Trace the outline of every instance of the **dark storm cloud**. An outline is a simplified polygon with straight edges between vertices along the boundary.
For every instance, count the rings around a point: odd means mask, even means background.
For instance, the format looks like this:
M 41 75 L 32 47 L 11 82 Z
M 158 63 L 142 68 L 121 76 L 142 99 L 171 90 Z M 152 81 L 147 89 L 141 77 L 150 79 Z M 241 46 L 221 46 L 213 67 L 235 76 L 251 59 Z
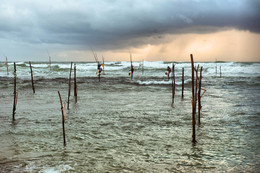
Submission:
M 136 46 L 152 42 L 152 44 L 159 43 L 161 38 L 166 34 L 199 33 L 209 33 L 229 28 L 233 28 L 260 33 L 260 0 L 174 0 L 152 0 L 148 1 L 126 0 L 99 0 L 95 1 L 85 0 L 72 1 L 66 0 L 47 1 L 33 0 L 4 0 L 0 5 L 1 14 L 0 15 L 0 37 L 17 42 L 27 42 L 35 44 L 39 43 L 69 45 L 84 48 L 91 46 L 102 49 L 108 49 L 121 48 L 127 46 Z

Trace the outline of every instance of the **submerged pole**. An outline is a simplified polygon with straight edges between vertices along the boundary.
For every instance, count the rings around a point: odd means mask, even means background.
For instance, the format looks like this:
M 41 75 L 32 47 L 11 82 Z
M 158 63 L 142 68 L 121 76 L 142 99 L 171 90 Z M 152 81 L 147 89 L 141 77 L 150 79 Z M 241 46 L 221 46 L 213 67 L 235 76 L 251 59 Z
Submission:
M 220 67 L 220 79 L 221 77 L 221 65 Z
M 49 54 L 49 61 L 50 71 L 51 69 L 51 58 Z
M 175 89 L 175 79 L 174 66 L 175 66 L 173 63 L 172 68 L 172 107 L 174 103 Z
M 15 119 L 16 108 L 17 102 L 17 98 L 18 94 L 16 90 L 16 64 L 14 61 L 14 90 L 13 95 L 14 93 L 13 109 L 13 117 L 12 118 L 14 122 Z
M 202 81 L 201 83 L 202 79 L 202 71 L 203 67 L 201 67 L 200 70 L 199 84 L 198 97 L 198 124 L 200 124 L 200 111 L 202 107 L 201 104 L 201 85 Z
M 74 95 L 76 103 L 77 103 L 77 88 L 76 75 L 76 64 L 74 64 Z
M 196 131 L 195 126 L 196 122 L 195 117 L 195 102 L 194 87 L 194 67 L 193 56 L 194 55 L 190 54 L 191 59 L 191 63 L 192 77 L 192 142 L 194 142 L 195 144 L 196 140 L 196 133 L 195 129 Z
M 8 61 L 6 56 L 6 62 L 7 72 L 7 76 L 8 74 Z
M 182 99 L 184 96 L 184 68 L 182 68 Z
M 69 111 L 69 104 L 71 89 L 71 79 L 72 65 L 72 61 L 71 64 L 70 69 L 69 80 L 69 84 L 68 97 L 68 102 L 67 100 L 68 104 L 67 108 Z
M 32 62 L 29 62 L 30 66 L 31 74 L 31 79 L 32 85 L 33 93 L 35 93 L 35 89 L 34 85 L 33 74 L 31 63 Z
M 98 75 L 98 80 L 100 83 L 101 76 L 100 72 L 101 73 L 99 70 Z
M 66 146 L 65 131 L 65 118 L 64 109 L 64 105 L 63 105 L 61 96 L 59 90 L 58 93 L 61 105 L 62 119 L 63 134 L 63 138 L 64 148 Z

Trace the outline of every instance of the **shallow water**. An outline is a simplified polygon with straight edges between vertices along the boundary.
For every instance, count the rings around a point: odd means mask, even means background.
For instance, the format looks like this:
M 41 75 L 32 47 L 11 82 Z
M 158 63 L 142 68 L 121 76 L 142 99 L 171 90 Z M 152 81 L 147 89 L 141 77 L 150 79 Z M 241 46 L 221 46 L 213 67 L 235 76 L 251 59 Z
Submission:
M 101 83 L 95 75 L 95 63 L 77 63 L 78 100 L 75 104 L 72 88 L 70 103 L 70 110 L 66 110 L 66 136 L 67 146 L 63 147 L 61 116 L 59 97 L 57 91 L 61 92 L 62 99 L 66 103 L 68 96 L 68 78 L 70 63 L 55 63 L 51 71 L 46 63 L 33 63 L 36 93 L 32 94 L 29 68 L 27 63 L 20 62 L 17 67 L 18 80 L 17 89 L 19 94 L 16 115 L 16 120 L 12 123 L 13 85 L 13 79 L 10 71 L 7 76 L 5 66 L 0 65 L 0 120 L 1 124 L 0 133 L 0 172 L 258 172 L 260 167 L 259 161 L 260 157 L 260 87 L 259 63 L 217 63 L 222 66 L 222 79 L 215 72 L 215 63 L 199 63 L 204 66 L 202 86 L 207 90 L 202 99 L 201 125 L 196 124 L 197 136 L 197 144 L 192 144 L 191 139 L 191 100 L 190 63 L 176 63 L 176 88 L 175 101 L 172 108 L 171 103 L 171 83 L 164 75 L 165 69 L 171 63 L 159 62 L 145 62 L 145 68 L 144 75 L 138 67 L 138 63 L 134 63 L 136 70 L 132 82 L 127 75 L 129 63 L 123 62 L 109 62 L 105 67 L 105 74 L 101 76 Z M 185 86 L 184 99 L 181 98 L 181 67 L 185 67 Z M 9 71 L 13 64 L 9 63 Z M 239 73 L 240 68 L 243 73 Z

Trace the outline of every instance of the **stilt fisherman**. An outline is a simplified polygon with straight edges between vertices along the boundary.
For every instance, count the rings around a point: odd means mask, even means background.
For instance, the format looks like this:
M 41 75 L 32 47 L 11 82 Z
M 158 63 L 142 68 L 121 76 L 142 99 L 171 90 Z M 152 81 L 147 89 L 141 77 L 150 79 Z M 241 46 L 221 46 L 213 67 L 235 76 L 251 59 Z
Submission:
M 167 70 L 165 73 L 165 75 L 167 75 L 169 80 L 170 77 L 171 69 L 168 65 Z

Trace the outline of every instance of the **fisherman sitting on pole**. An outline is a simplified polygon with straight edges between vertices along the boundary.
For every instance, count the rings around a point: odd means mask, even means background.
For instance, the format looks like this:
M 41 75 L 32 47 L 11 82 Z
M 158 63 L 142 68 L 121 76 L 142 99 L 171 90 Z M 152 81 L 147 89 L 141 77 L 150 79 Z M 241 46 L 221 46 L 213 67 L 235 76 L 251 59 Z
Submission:
M 132 64 L 131 63 L 131 68 L 129 72 L 129 75 L 131 78 L 132 81 L 134 69 Z
M 100 76 L 103 69 L 101 64 L 98 63 L 97 71 L 97 75 Z
M 168 65 L 167 70 L 165 73 L 165 75 L 169 76 L 168 77 L 169 80 L 170 76 L 169 78 L 171 71 L 171 69 Z

